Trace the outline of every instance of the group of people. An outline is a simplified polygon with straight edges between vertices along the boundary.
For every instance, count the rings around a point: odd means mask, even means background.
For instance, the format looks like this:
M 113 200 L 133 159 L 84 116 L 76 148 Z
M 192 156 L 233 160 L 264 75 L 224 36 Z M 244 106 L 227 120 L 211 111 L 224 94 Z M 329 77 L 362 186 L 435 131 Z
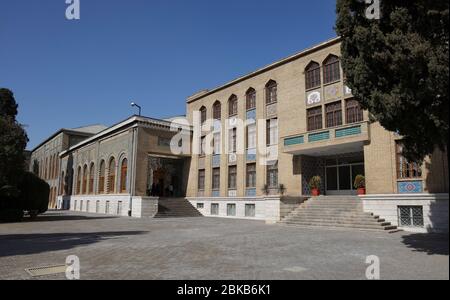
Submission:
M 162 197 L 166 196 L 173 197 L 174 195 L 174 186 L 171 184 L 164 189 L 164 185 L 161 183 L 153 183 L 149 192 L 149 195 L 153 197 Z

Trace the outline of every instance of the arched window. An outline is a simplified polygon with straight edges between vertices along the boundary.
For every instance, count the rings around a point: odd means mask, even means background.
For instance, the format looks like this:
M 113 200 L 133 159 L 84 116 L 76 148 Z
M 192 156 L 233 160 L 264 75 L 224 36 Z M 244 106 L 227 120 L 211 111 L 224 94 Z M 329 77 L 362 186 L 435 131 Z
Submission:
M 213 106 L 213 118 L 216 120 L 221 120 L 221 103 L 218 101 L 216 101 Z
M 122 160 L 121 169 L 120 187 L 120 192 L 122 193 L 126 193 L 127 191 L 127 160 L 126 158 Z
M 201 120 L 201 124 L 204 124 L 206 122 L 207 118 L 207 111 L 206 107 L 202 107 L 200 108 Z
M 100 164 L 99 174 L 98 191 L 99 194 L 104 194 L 105 192 L 105 162 L 103 159 Z
M 77 174 L 77 179 L 76 190 L 76 194 L 79 195 L 81 194 L 81 181 L 82 173 L 81 175 L 82 170 L 81 167 L 78 167 Z
M 331 83 L 340 80 L 340 62 L 338 57 L 333 55 L 330 55 L 324 62 L 324 68 L 323 66 L 324 72 L 324 84 Z
M 251 88 L 246 92 L 246 109 L 248 110 L 252 110 L 256 108 L 256 93 L 255 89 Z
M 229 99 L 228 103 L 229 107 L 229 116 L 236 116 L 238 113 L 238 99 L 236 95 L 232 95 Z
M 321 81 L 320 66 L 317 62 L 312 62 L 306 67 L 305 71 L 305 75 L 306 87 L 307 90 L 319 87 L 321 85 Z
M 44 178 L 42 179 L 46 180 L 48 179 L 47 174 L 48 176 L 48 159 L 46 156 L 45 161 L 45 165 Z
M 65 175 L 64 170 L 61 174 L 60 180 L 59 195 L 66 195 L 65 192 Z
M 115 193 L 115 189 L 116 171 L 116 163 L 114 158 L 111 158 L 108 168 L 108 193 L 111 194 Z
M 87 183 L 88 171 L 88 167 L 86 164 L 83 169 L 83 178 L 82 189 L 82 193 L 84 196 L 87 192 Z
M 277 84 L 275 81 L 271 80 L 266 84 L 266 103 L 267 105 L 272 104 L 277 102 Z
M 89 173 L 89 185 L 88 192 L 89 194 L 93 194 L 94 192 L 94 182 L 95 172 L 94 163 L 91 163 Z

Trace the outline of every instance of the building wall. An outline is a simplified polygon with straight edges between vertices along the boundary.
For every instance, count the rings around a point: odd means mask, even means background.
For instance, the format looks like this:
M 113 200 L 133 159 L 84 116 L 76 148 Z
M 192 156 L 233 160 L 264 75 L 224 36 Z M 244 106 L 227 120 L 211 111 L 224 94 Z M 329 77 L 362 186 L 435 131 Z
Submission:
M 307 102 L 308 93 L 318 91 L 321 95 L 323 131 L 327 130 L 325 124 L 325 105 L 341 99 L 343 115 L 345 115 L 345 101 L 353 97 L 344 84 L 345 77 L 341 68 L 341 81 L 324 85 L 323 69 L 321 73 L 322 87 L 310 90 L 305 89 L 305 69 L 312 61 L 322 64 L 331 55 L 340 56 L 340 43 L 334 40 L 324 47 L 288 62 L 245 79 L 227 85 L 211 93 L 203 93 L 188 99 L 187 108 L 187 118 L 193 123 L 193 114 L 204 106 L 207 110 L 207 119 L 213 119 L 213 106 L 216 101 L 221 102 L 222 112 L 221 124 L 224 129 L 228 118 L 228 101 L 231 95 L 238 96 L 238 119 L 246 120 L 246 93 L 250 87 L 256 89 L 256 119 L 278 118 L 279 183 L 286 185 L 286 196 L 303 196 L 308 178 L 304 178 L 301 169 L 301 152 L 287 151 L 283 145 L 285 138 L 308 134 L 307 125 L 307 109 L 311 107 Z M 303 149 L 309 147 L 307 155 L 320 157 L 324 149 L 330 155 L 343 153 L 333 153 L 334 149 L 352 143 L 362 143 L 357 152 L 364 152 L 364 158 L 367 189 L 368 194 L 385 194 L 400 193 L 398 185 L 402 181 L 397 179 L 396 148 L 396 140 L 401 139 L 397 135 L 382 128 L 379 123 L 369 123 L 369 113 L 364 111 L 364 122 L 360 136 L 352 136 L 304 145 Z M 212 193 L 212 155 L 203 156 L 193 155 L 189 177 L 188 197 L 232 196 L 227 191 L 229 162 L 226 155 L 221 155 L 221 187 L 219 195 Z M 436 149 L 436 153 L 426 159 L 423 166 L 422 188 L 421 192 L 448 193 L 448 174 L 447 155 Z M 278 100 L 275 114 L 270 115 L 265 104 L 265 86 L 271 79 L 278 83 Z M 246 196 L 245 180 L 246 176 L 246 155 L 237 155 L 237 194 L 233 196 L 242 197 Z M 257 157 L 257 181 L 256 196 L 264 196 L 262 188 L 266 182 L 267 169 Z M 205 190 L 198 192 L 198 175 L 200 169 L 206 171 Z M 222 153 L 225 153 L 225 140 L 222 138 Z M 412 180 L 403 180 L 406 184 Z M 344 118 L 343 127 L 347 124 Z
M 246 103 L 245 96 L 248 88 L 255 88 L 257 95 L 256 119 L 267 119 L 273 117 L 278 117 L 278 123 L 279 183 L 286 185 L 286 196 L 297 196 L 302 195 L 302 175 L 299 171 L 300 160 L 293 155 L 283 152 L 283 141 L 285 137 L 307 132 L 306 110 L 307 106 L 306 102 L 307 92 L 305 88 L 305 77 L 304 70 L 310 62 L 315 61 L 321 64 L 330 55 L 340 56 L 340 43 L 332 43 L 327 47 L 315 52 L 240 82 L 194 101 L 187 103 L 187 113 L 188 119 L 192 124 L 194 111 L 198 111 L 203 107 L 207 107 L 207 119 L 213 119 L 213 106 L 216 101 L 220 101 L 222 106 L 222 128 L 225 128 L 225 123 L 228 118 L 228 99 L 233 94 L 238 97 L 238 118 L 246 120 Z M 211 155 L 201 158 L 194 154 L 190 172 L 188 196 L 192 197 L 201 196 L 211 196 L 211 182 L 212 174 Z M 330 103 L 338 99 L 346 99 L 352 96 L 344 96 L 343 73 L 340 81 L 320 88 L 323 97 L 322 104 Z M 278 83 L 278 101 L 276 105 L 276 112 L 273 116 L 266 111 L 265 96 L 265 86 L 271 79 Z M 244 155 L 239 155 L 237 161 L 237 197 L 245 197 L 245 171 L 246 161 Z M 226 155 L 221 156 L 221 184 L 220 197 L 228 196 L 227 190 L 228 176 L 228 163 Z M 266 182 L 266 166 L 260 164 L 261 160 L 257 158 L 257 181 L 256 196 L 263 196 L 262 188 Z M 204 166 L 206 174 L 205 192 L 198 194 L 198 170 Z M 333 97 L 326 93 L 330 86 L 335 87 L 338 92 Z M 225 153 L 225 143 L 223 139 L 222 144 L 222 153 Z M 325 124 L 325 113 L 323 113 L 323 124 Z
M 30 172 L 34 172 L 37 164 L 38 171 L 37 175 L 48 183 L 50 187 L 49 204 L 49 208 L 56 208 L 56 199 L 58 191 L 59 179 L 60 166 L 59 153 L 64 150 L 64 142 L 67 137 L 64 133 L 61 133 L 52 139 L 47 142 L 37 149 L 32 152 L 30 160 L 30 164 L 29 168 Z

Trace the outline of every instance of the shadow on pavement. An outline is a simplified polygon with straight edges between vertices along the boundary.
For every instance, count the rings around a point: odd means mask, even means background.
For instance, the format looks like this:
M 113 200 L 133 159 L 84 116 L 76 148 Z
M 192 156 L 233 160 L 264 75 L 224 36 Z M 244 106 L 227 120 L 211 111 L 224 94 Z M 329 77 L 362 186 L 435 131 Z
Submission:
M 42 215 L 40 215 L 34 219 L 30 219 L 29 217 L 24 217 L 23 223 L 47 222 L 64 221 L 72 221 L 87 220 L 110 219 L 114 219 L 119 218 L 114 216 L 91 215 L 85 214 L 87 215 L 82 215 L 68 214 L 52 212 L 49 212 Z
M 19 255 L 28 255 L 52 251 L 67 250 L 76 247 L 88 245 L 111 239 L 119 238 L 125 236 L 146 234 L 146 231 L 125 231 L 121 232 L 107 232 L 85 233 L 63 233 L 41 234 L 22 234 L 0 235 L 0 257 L 14 256 Z
M 402 236 L 402 242 L 409 248 L 416 252 L 424 252 L 430 255 L 449 255 L 449 236 L 444 234 L 434 234 L 426 233 L 424 234 L 414 234 L 406 235 Z

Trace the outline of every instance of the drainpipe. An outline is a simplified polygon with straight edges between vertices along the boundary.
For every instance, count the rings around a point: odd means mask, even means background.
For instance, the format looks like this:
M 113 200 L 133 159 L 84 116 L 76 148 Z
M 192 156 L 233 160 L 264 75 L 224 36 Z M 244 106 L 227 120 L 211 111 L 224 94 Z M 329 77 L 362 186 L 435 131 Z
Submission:
M 132 215 L 132 208 L 133 196 L 136 194 L 135 189 L 135 184 L 136 156 L 137 149 L 136 142 L 137 142 L 136 135 L 137 127 L 133 127 L 132 140 L 132 149 L 131 153 L 132 157 L 131 159 L 130 182 L 130 193 L 129 210 L 128 214 L 130 218 Z

